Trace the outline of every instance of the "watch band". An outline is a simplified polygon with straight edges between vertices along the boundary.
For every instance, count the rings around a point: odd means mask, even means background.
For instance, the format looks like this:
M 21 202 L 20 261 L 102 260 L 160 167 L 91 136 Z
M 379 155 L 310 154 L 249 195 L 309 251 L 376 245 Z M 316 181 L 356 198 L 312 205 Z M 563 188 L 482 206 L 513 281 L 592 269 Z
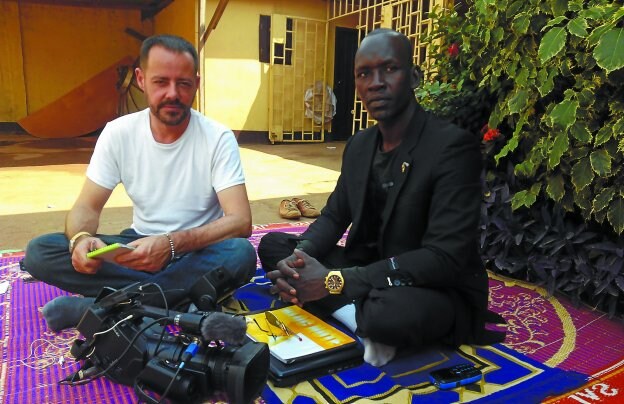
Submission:
M 92 237 L 92 234 L 88 232 L 84 231 L 81 231 L 77 233 L 69 240 L 69 252 L 72 253 L 75 248 L 77 242 L 81 237 L 86 236 Z

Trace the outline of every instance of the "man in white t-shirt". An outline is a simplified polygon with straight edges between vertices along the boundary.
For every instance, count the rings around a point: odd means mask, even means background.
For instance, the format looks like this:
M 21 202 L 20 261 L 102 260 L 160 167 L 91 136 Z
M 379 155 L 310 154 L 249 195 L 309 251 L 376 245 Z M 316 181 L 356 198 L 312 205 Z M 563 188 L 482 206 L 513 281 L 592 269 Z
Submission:
M 175 305 L 188 297 L 190 289 L 202 278 L 225 280 L 223 285 L 213 285 L 217 289 L 238 287 L 248 281 L 255 272 L 256 256 L 254 248 L 247 239 L 251 233 L 251 214 L 237 142 L 229 129 L 191 109 L 199 83 L 197 52 L 189 42 L 176 36 L 161 35 L 147 38 L 141 47 L 140 66 L 136 70 L 137 83 L 145 93 L 149 109 L 121 117 L 107 124 L 99 138 L 86 173 L 86 180 L 76 202 L 67 215 L 64 233 L 47 234 L 34 239 L 27 245 L 23 268 L 36 278 L 69 292 L 84 295 L 59 297 L 44 305 L 43 313 L 49 327 L 54 330 L 75 326 L 103 287 L 120 289 L 137 282 L 157 284 L 165 293 L 161 296 L 155 287 L 143 302 L 154 305 Z M 117 235 L 97 234 L 101 212 L 117 184 L 122 184 L 133 203 L 133 222 L 130 228 Z M 86 256 L 88 252 L 116 242 L 128 244 L 136 249 L 116 257 L 114 263 Z

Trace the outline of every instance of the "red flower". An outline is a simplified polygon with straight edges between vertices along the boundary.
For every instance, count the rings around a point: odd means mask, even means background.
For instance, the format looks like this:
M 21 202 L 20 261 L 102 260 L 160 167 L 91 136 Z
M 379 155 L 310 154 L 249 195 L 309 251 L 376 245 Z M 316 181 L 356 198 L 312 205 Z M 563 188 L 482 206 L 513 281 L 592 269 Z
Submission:
M 460 51 L 459 47 L 457 43 L 452 43 L 448 48 L 448 53 L 451 58 L 457 57 Z
M 482 132 L 484 132 L 483 137 L 483 141 L 488 142 L 492 141 L 499 137 L 500 136 L 500 132 L 499 130 L 495 128 L 491 128 L 490 129 L 488 125 L 486 125 L 482 128 Z

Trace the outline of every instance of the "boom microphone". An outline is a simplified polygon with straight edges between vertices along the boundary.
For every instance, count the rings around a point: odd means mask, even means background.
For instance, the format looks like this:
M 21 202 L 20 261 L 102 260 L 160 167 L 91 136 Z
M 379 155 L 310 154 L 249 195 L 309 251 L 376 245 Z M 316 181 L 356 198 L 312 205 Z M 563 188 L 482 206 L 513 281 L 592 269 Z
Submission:
M 241 345 L 245 338 L 247 327 L 244 317 L 239 317 L 220 312 L 211 312 L 202 320 L 200 328 L 201 334 L 205 341 L 212 341 L 219 340 L 228 344 Z
M 244 317 L 235 316 L 221 312 L 205 312 L 187 313 L 170 311 L 160 308 L 149 306 L 140 306 L 132 310 L 133 314 L 145 316 L 160 316 L 169 319 L 171 323 L 182 328 L 187 333 L 201 334 L 205 342 L 214 341 L 222 341 L 228 344 L 238 345 L 242 345 L 246 335 L 247 325 Z

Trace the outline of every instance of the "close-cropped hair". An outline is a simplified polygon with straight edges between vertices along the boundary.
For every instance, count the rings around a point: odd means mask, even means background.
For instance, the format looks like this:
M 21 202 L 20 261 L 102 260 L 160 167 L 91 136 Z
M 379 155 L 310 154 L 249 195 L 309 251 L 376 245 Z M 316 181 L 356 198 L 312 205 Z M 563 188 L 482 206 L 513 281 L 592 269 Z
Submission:
M 140 52 L 140 64 L 142 69 L 146 68 L 149 52 L 154 46 L 160 46 L 173 52 L 188 53 L 192 56 L 194 63 L 195 71 L 198 71 L 199 67 L 199 61 L 197 52 L 193 45 L 185 39 L 178 36 L 166 34 L 162 34 L 149 37 L 143 41 Z
M 381 35 L 387 35 L 397 37 L 401 42 L 402 46 L 406 52 L 408 65 L 408 67 L 413 67 L 413 57 L 412 59 L 413 52 L 413 48 L 411 43 L 408 37 L 402 33 L 388 28 L 376 28 L 368 33 L 365 38 L 372 36 Z

